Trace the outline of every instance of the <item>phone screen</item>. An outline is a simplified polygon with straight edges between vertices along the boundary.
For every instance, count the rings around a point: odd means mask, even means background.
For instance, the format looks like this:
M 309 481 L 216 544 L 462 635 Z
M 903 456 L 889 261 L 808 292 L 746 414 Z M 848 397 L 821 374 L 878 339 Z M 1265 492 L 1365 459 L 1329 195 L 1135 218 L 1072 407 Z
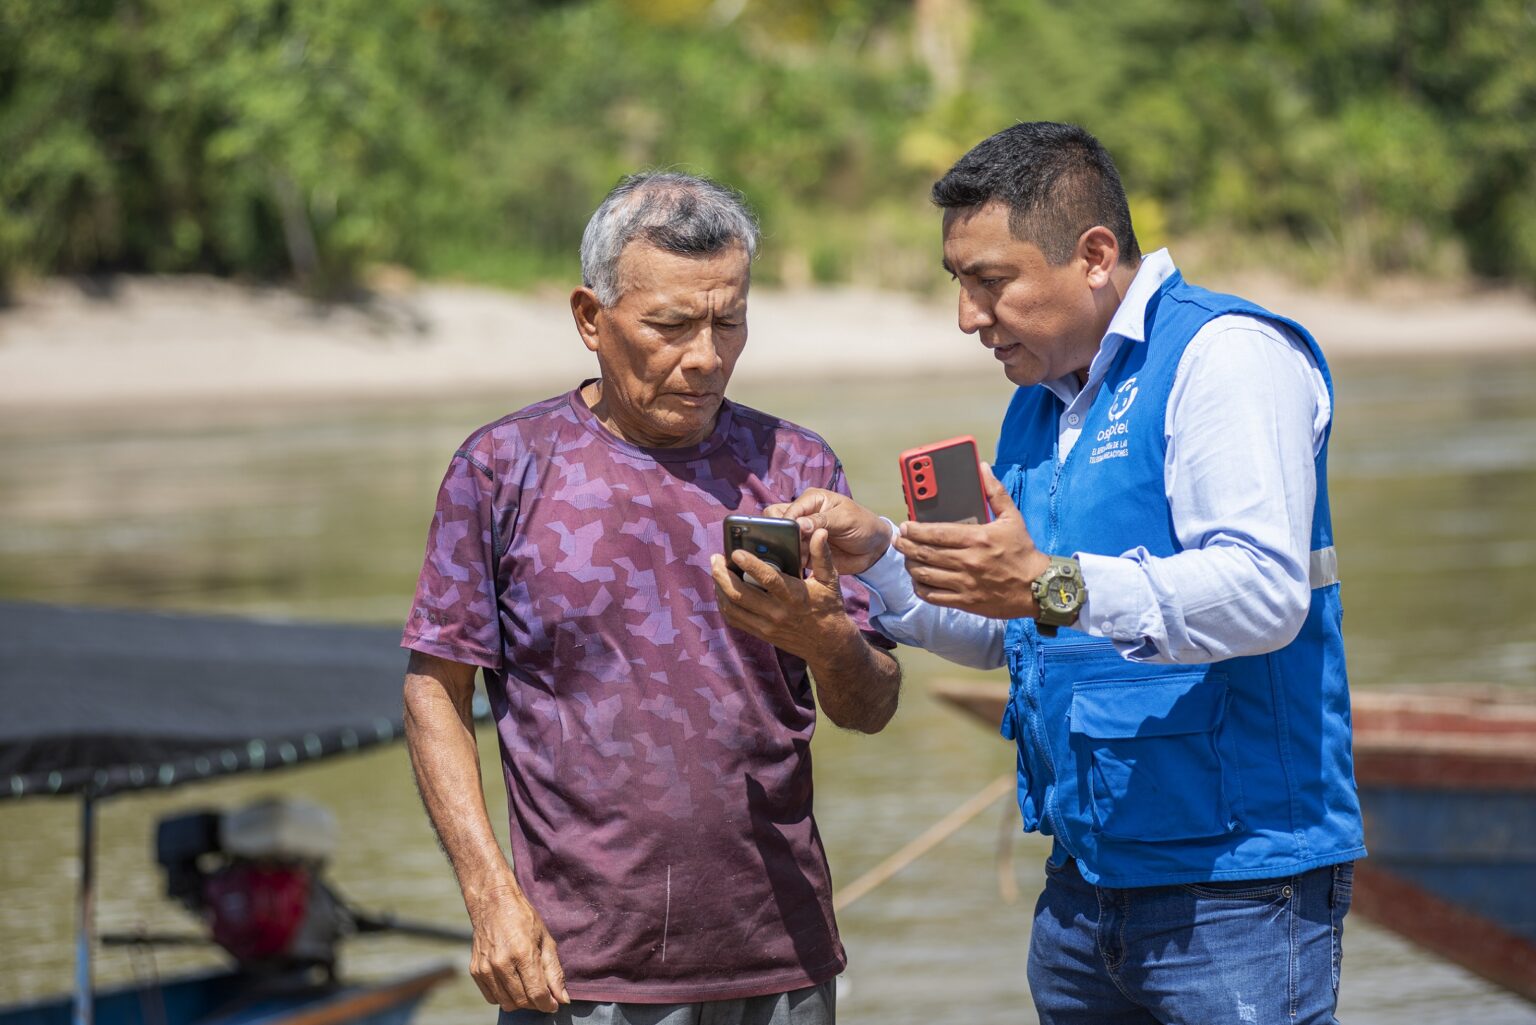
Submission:
M 732 515 L 726 517 L 723 526 L 728 569 L 757 586 L 762 585 L 734 564 L 730 557 L 735 550 L 743 549 L 787 575 L 797 577 L 802 575 L 798 524 L 793 520 L 770 517 Z

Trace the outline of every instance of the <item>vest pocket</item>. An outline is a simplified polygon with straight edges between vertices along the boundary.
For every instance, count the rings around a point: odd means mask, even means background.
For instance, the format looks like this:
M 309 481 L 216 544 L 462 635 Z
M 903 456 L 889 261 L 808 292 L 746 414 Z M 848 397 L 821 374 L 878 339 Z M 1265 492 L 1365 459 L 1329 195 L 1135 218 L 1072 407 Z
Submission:
M 1216 670 L 1162 675 L 1155 680 L 1109 680 L 1078 684 L 1073 690 L 1069 719 L 1072 745 L 1078 760 L 1080 786 L 1090 807 L 1095 831 L 1107 837 L 1143 841 L 1169 841 L 1221 836 L 1236 828 L 1232 797 L 1237 793 L 1236 778 L 1221 754 L 1220 732 L 1228 695 L 1226 677 Z

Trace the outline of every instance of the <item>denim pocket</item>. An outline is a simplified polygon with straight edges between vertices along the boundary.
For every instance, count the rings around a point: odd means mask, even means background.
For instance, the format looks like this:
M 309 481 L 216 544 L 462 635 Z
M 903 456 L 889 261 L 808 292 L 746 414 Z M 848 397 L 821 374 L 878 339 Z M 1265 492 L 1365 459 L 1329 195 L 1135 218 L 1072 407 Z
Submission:
M 1183 889 L 1198 897 L 1215 900 L 1272 902 L 1277 899 L 1289 899 L 1293 894 L 1292 881 L 1288 878 L 1272 878 L 1268 879 L 1183 884 Z
M 1074 687 L 1069 718 L 1074 748 L 1087 771 L 1087 796 L 1096 830 L 1107 837 L 1143 841 L 1170 841 L 1219 836 L 1236 829 L 1233 797 L 1237 792 L 1235 776 L 1221 752 L 1220 733 L 1228 696 L 1225 674 L 1210 671 L 1158 675 L 1155 679 L 1102 680 Z
M 1352 884 L 1354 863 L 1350 861 L 1332 866 L 1332 886 L 1330 898 L 1330 904 L 1340 918 L 1347 912 L 1352 900 Z

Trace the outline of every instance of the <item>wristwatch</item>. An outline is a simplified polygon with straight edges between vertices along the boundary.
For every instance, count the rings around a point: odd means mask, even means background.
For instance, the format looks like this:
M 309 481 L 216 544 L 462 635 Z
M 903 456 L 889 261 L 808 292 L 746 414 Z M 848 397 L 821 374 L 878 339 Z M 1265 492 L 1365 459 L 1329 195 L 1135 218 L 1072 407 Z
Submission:
M 1052 556 L 1046 569 L 1031 585 L 1033 594 L 1039 605 L 1039 612 L 1036 618 L 1038 634 L 1047 637 L 1055 637 L 1059 627 L 1073 625 L 1087 596 L 1079 561 L 1075 559 Z

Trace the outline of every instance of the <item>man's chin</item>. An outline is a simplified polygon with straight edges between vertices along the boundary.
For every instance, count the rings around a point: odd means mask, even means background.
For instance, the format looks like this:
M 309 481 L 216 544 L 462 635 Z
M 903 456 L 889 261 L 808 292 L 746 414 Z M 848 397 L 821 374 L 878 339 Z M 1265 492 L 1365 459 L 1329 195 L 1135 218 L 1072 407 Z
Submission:
M 1006 378 L 1013 384 L 1020 387 L 1029 387 L 1040 384 L 1044 379 L 1038 366 L 1021 366 L 1010 364 L 1004 364 L 1003 371 Z
M 690 411 L 707 411 L 710 416 L 717 412 L 722 402 L 722 396 L 712 393 L 700 395 L 693 395 L 682 393 L 674 393 L 669 396 L 672 406 L 685 414 Z
M 697 442 L 713 428 L 722 401 L 717 395 L 710 404 L 675 404 L 662 415 L 653 418 L 653 429 L 658 436 L 669 438 L 669 445 L 683 445 Z

